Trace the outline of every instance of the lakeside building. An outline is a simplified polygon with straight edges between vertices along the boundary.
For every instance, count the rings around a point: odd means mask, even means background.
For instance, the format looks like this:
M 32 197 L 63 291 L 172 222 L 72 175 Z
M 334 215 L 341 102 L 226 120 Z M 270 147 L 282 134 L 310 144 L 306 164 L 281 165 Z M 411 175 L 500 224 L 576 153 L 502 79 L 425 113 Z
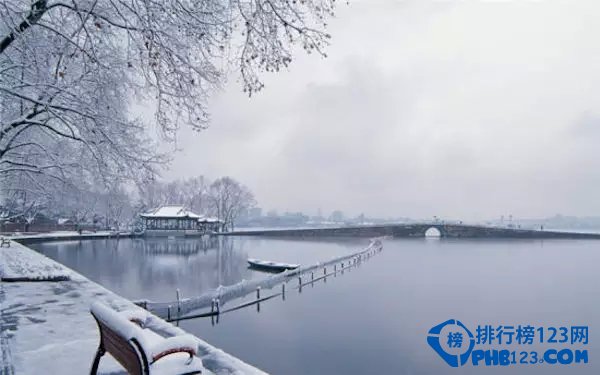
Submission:
M 198 220 L 198 224 L 202 229 L 203 231 L 208 232 L 221 232 L 223 227 L 224 222 L 218 219 L 219 218 L 209 217 L 203 217 Z
M 157 208 L 149 212 L 140 214 L 143 224 L 144 234 L 150 236 L 188 236 L 216 233 L 221 231 L 223 222 L 218 219 L 197 214 L 180 205 L 165 205 Z

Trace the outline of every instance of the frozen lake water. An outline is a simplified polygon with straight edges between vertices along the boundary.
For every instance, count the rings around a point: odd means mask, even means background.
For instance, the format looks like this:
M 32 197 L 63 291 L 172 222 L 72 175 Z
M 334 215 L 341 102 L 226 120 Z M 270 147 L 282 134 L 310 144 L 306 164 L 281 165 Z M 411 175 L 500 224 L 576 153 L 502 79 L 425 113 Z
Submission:
M 503 374 L 596 374 L 600 372 L 598 347 L 600 324 L 600 242 L 584 240 L 502 240 L 397 239 L 384 241 L 384 251 L 355 269 L 304 288 L 301 293 L 289 291 L 285 301 L 277 298 L 261 304 L 259 313 L 252 307 L 225 314 L 214 327 L 209 317 L 181 322 L 181 327 L 251 364 L 275 374 L 439 374 L 443 373 L 472 374 L 486 373 Z M 211 243 L 197 240 L 134 239 L 55 242 L 30 246 L 127 298 L 135 299 L 174 300 L 176 287 L 186 296 L 198 295 L 221 285 L 231 285 L 244 279 L 261 278 L 267 274 L 247 269 L 247 257 L 303 264 L 309 264 L 359 250 L 368 244 L 367 240 L 311 241 L 238 237 L 222 239 Z M 456 369 L 451 368 L 428 346 L 427 337 L 430 328 L 449 319 L 458 319 L 474 333 L 477 325 L 553 327 L 589 326 L 589 345 L 571 346 L 567 344 L 489 345 L 482 348 L 515 350 L 518 363 L 521 351 L 543 351 L 550 347 L 588 349 L 589 363 L 568 365 L 540 363 L 490 367 L 467 365 Z

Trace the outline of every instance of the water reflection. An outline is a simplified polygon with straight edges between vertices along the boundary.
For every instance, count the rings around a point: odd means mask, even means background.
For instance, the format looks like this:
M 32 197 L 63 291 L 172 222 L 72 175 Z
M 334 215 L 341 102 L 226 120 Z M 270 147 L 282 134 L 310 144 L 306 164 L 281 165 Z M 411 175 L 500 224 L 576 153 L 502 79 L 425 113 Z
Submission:
M 222 237 L 203 237 L 195 239 L 167 239 L 161 238 L 135 239 L 133 243 L 133 248 L 144 252 L 150 254 L 188 255 L 192 255 L 201 251 L 205 251 L 217 249 L 222 247 L 232 249 L 232 242 L 230 238 Z
M 224 237 L 210 238 L 178 238 L 169 240 L 165 238 L 131 239 L 111 239 L 55 242 L 32 244 L 31 247 L 62 263 L 121 295 L 132 300 L 146 299 L 159 301 L 174 300 L 176 288 L 180 289 L 182 297 L 196 296 L 222 285 L 227 286 L 246 280 L 265 277 L 264 273 L 248 269 L 246 260 L 250 257 L 268 259 L 276 259 L 290 263 L 309 264 L 357 250 L 363 245 L 364 241 L 351 241 L 324 243 L 318 245 L 314 242 L 303 241 L 271 240 Z
M 34 245 L 38 250 L 85 275 L 91 279 L 112 289 L 130 299 L 164 299 L 166 294 L 174 298 L 176 288 L 180 288 L 183 295 L 195 295 L 222 285 L 229 285 L 251 277 L 246 267 L 247 254 L 238 248 L 234 249 L 232 240 L 228 238 L 199 239 L 138 239 L 71 241 Z

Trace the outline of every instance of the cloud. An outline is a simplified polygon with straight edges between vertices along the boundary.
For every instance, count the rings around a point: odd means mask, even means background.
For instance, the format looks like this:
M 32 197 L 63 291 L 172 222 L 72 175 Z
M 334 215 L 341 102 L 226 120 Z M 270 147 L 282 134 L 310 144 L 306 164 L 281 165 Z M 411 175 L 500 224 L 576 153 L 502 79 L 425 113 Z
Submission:
M 600 49 L 596 41 L 600 26 L 593 17 L 600 11 L 600 4 L 592 0 L 488 2 L 386 1 L 352 3 L 341 7 L 330 28 L 334 36 L 327 60 L 299 54 L 289 71 L 266 77 L 266 90 L 249 100 L 234 79 L 212 100 L 213 126 L 201 134 L 182 133 L 179 146 L 183 148 L 167 177 L 172 178 L 201 174 L 213 177 L 232 174 L 253 188 L 262 207 L 302 211 L 311 213 L 341 209 L 350 214 L 426 217 L 434 215 L 465 219 L 477 219 L 510 214 L 532 217 L 557 213 L 591 215 L 600 212 L 600 200 L 596 191 L 600 180 L 600 128 L 597 100 L 600 94 Z

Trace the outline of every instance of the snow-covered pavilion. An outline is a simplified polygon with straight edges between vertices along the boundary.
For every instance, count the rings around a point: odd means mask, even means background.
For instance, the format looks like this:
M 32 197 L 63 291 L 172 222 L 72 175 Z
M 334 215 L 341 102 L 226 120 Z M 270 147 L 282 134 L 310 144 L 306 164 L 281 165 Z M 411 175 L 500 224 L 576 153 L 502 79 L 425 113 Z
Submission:
M 144 222 L 145 229 L 158 230 L 190 230 L 198 229 L 198 220 L 202 217 L 188 210 L 183 206 L 161 206 L 149 212 L 140 215 Z
M 195 235 L 213 232 L 217 232 L 220 227 L 218 219 L 206 217 L 195 213 L 180 205 L 166 205 L 157 208 L 149 212 L 140 214 L 143 223 L 144 231 L 147 235 L 165 235 L 169 236 L 178 235 Z

